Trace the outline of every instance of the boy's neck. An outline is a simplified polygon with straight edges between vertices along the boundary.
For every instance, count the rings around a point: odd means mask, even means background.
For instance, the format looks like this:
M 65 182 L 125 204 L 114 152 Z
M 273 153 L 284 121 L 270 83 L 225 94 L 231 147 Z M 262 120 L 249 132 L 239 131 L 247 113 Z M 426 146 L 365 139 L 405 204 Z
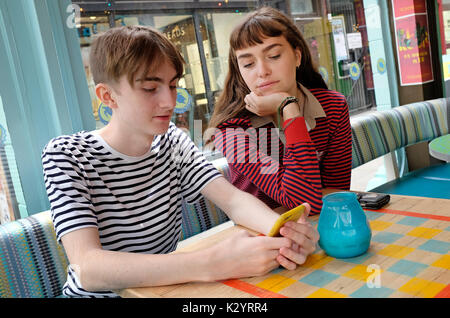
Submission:
M 98 131 L 99 135 L 107 142 L 110 147 L 123 154 L 128 156 L 137 157 L 141 156 L 148 152 L 152 144 L 154 136 L 148 135 L 128 134 L 124 130 L 114 129 L 114 127 L 109 124 Z

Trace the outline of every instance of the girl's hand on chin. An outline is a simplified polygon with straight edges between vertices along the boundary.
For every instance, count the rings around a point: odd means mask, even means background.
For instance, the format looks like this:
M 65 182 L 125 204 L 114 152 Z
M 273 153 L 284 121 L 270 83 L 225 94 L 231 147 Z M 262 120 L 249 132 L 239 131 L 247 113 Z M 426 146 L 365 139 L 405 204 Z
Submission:
M 246 104 L 246 109 L 255 114 L 259 116 L 268 116 L 276 114 L 279 106 L 284 99 L 290 95 L 285 92 L 278 92 L 268 95 L 259 95 L 254 92 L 249 93 L 251 94 L 247 94 L 244 100 Z

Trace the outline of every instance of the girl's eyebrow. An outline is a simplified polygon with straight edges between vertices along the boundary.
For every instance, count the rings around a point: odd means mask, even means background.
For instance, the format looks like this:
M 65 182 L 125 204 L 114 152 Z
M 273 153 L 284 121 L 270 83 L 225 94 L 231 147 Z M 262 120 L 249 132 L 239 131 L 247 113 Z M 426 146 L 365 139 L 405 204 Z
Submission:
M 264 53 L 268 51 L 277 46 L 282 46 L 282 44 L 278 43 L 274 43 L 264 48 L 263 51 Z M 237 56 L 237 58 L 238 60 L 243 58 L 247 58 L 252 56 L 252 54 L 250 53 L 244 53 Z

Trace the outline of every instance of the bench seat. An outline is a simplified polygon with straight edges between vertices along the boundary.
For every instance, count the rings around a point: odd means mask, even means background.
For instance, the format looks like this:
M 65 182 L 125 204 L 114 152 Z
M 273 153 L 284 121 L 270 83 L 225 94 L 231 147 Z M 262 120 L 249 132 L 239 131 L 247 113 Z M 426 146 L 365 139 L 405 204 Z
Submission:
M 380 111 L 357 118 L 351 122 L 352 130 L 352 168 L 355 168 L 374 159 L 407 146 L 426 141 L 430 141 L 438 137 L 449 133 L 450 119 L 450 97 L 437 99 L 400 106 L 388 110 Z M 433 166 L 410 172 L 392 181 L 368 190 L 375 192 L 450 199 L 450 167 L 448 163 Z

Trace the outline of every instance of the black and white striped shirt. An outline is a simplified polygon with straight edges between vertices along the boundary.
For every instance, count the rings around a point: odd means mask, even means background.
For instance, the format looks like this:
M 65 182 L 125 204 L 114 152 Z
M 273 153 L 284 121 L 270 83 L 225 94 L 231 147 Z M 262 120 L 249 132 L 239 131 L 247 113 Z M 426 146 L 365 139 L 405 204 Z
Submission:
M 62 236 L 72 231 L 87 227 L 97 227 L 103 249 L 117 251 L 155 254 L 168 253 L 175 250 L 181 231 L 181 199 L 191 204 L 201 197 L 200 191 L 211 181 L 222 175 L 203 156 L 187 135 L 171 123 L 166 134 L 155 137 L 150 150 L 140 157 L 131 157 L 118 152 L 112 148 L 95 132 L 82 132 L 52 139 L 43 150 L 42 159 L 45 183 L 51 206 L 52 218 L 59 243 Z M 64 295 L 77 297 L 84 296 L 108 297 L 117 295 L 108 291 L 92 293 L 83 289 L 71 265 L 68 271 L 68 278 L 63 290 Z

